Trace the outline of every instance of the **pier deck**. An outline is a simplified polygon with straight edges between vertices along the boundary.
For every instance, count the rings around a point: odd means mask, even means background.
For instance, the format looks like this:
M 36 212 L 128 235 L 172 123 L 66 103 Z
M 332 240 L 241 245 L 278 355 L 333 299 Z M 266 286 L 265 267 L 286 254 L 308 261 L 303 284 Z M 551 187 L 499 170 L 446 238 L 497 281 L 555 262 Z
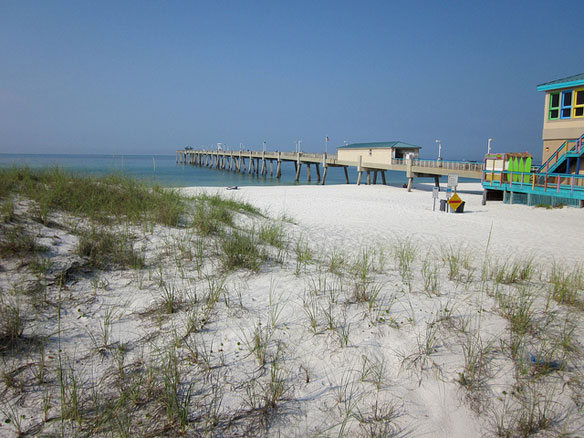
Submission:
M 437 184 L 439 177 L 453 173 L 466 178 L 482 179 L 483 163 L 454 161 L 411 159 L 392 159 L 387 163 L 369 163 L 361 159 L 357 162 L 339 160 L 337 154 L 322 154 L 295 152 L 222 151 L 194 150 L 176 150 L 176 162 L 233 171 L 253 173 L 264 176 L 268 174 L 277 178 L 281 178 L 281 162 L 294 162 L 296 173 L 295 180 L 299 182 L 302 166 L 306 166 L 307 181 L 312 182 L 311 166 L 314 166 L 318 183 L 325 184 L 328 167 L 340 167 L 344 169 L 346 183 L 349 184 L 347 167 L 356 167 L 358 172 L 357 184 L 361 184 L 363 172 L 367 173 L 367 184 L 371 184 L 371 175 L 373 175 L 373 185 L 376 181 L 379 172 L 385 185 L 385 170 L 405 172 L 408 179 L 408 190 L 411 186 L 414 177 L 434 177 Z M 323 170 L 321 179 L 321 166 Z

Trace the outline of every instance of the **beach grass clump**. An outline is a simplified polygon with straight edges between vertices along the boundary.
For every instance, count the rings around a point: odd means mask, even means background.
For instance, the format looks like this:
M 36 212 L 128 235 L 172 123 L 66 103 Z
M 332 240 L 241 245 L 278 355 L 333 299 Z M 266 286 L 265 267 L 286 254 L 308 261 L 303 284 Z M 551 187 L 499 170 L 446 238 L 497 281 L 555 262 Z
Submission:
M 115 234 L 99 227 L 93 227 L 80 233 L 77 249 L 78 255 L 87 258 L 90 266 L 99 269 L 108 269 L 114 267 L 141 269 L 144 265 L 144 259 L 142 255 L 134 249 L 133 239 L 129 234 L 124 232 Z
M 299 276 L 301 272 L 313 259 L 313 252 L 309 245 L 307 240 L 303 237 L 299 237 L 296 242 L 294 249 L 294 251 L 296 258 L 296 268 L 295 272 L 296 276 Z
M 36 240 L 32 233 L 19 224 L 13 226 L 9 226 L 4 224 L 0 224 L 0 256 L 4 257 L 11 256 L 23 256 L 37 253 L 45 250 L 46 248 L 36 242 Z
M 531 279 L 535 273 L 535 266 L 533 258 L 527 258 L 523 259 L 516 259 L 495 265 L 491 270 L 492 279 L 498 284 L 513 284 L 527 281 Z
M 263 216 L 262 212 L 258 208 L 247 202 L 239 200 L 222 197 L 220 194 L 207 194 L 203 193 L 196 196 L 195 200 L 202 202 L 216 209 L 223 209 L 240 213 L 245 213 L 258 216 Z
M 282 225 L 274 222 L 268 222 L 260 225 L 257 232 L 258 238 L 261 242 L 274 247 L 281 250 L 285 249 L 287 245 L 287 237 Z
M 584 272 L 581 268 L 577 268 L 570 272 L 555 264 L 552 269 L 550 278 L 551 292 L 551 297 L 558 303 L 568 305 L 582 309 L 584 309 L 584 299 L 583 295 L 584 291 Z
M 475 334 L 468 334 L 463 345 L 464 365 L 463 369 L 459 374 L 457 381 L 467 392 L 466 394 L 471 406 L 476 412 L 480 412 L 483 406 L 484 400 L 484 394 L 488 387 L 488 379 L 491 373 L 490 364 L 492 357 L 492 347 L 490 343 L 484 345 L 479 333 Z
M 411 275 L 410 271 L 412 265 L 416 258 L 418 250 L 415 244 L 409 239 L 408 239 L 398 241 L 394 249 L 396 261 L 397 261 L 398 269 L 400 274 L 405 282 L 409 279 Z
M 216 235 L 222 232 L 226 228 L 234 227 L 234 219 L 236 214 L 247 214 L 259 216 L 263 216 L 260 210 L 248 203 L 232 199 L 224 198 L 218 194 L 211 195 L 207 194 L 199 194 L 194 199 L 195 204 L 191 219 L 191 224 L 202 236 Z M 277 234 L 276 229 L 272 233 L 272 237 L 275 238 Z
M 232 210 L 221 204 L 217 205 L 209 204 L 203 201 L 196 201 L 193 213 L 191 219 L 191 225 L 203 236 L 215 235 L 221 232 L 224 228 L 233 226 L 234 216 L 233 210 Z
M 345 254 L 341 249 L 333 248 L 331 252 L 326 256 L 325 262 L 325 266 L 329 272 L 334 274 L 338 276 L 342 275 L 347 266 L 347 259 Z
M 25 326 L 25 322 L 19 305 L 14 303 L 10 303 L 4 296 L 0 296 L 0 352 L 9 348 L 15 344 L 20 339 L 23 334 Z
M 162 370 L 164 385 L 163 398 L 164 406 L 166 411 L 168 423 L 176 428 L 183 435 L 188 424 L 191 405 L 191 400 L 194 394 L 192 384 L 187 384 L 181 380 L 181 371 L 179 368 L 179 359 L 176 350 L 170 348 L 167 353 Z
M 0 203 L 0 219 L 2 223 L 7 223 L 11 222 L 14 218 L 15 212 L 15 204 L 13 198 L 9 198 Z
M 248 269 L 252 271 L 257 272 L 267 257 L 265 252 L 259 243 L 255 234 L 237 230 L 232 230 L 222 235 L 219 242 L 220 254 L 220 258 L 224 269 L 229 271 L 237 269 Z
M 363 248 L 352 264 L 350 268 L 350 273 L 358 280 L 363 283 L 368 281 L 374 270 L 374 255 L 373 251 L 369 248 Z
M 441 257 L 443 262 L 448 268 L 448 280 L 459 282 L 462 281 L 471 281 L 473 272 L 472 261 L 472 256 L 470 251 L 462 246 L 454 247 L 451 245 L 441 247 Z
M 133 223 L 154 222 L 171 226 L 177 226 L 185 209 L 185 200 L 177 191 L 164 189 L 157 185 L 151 186 L 132 178 L 118 174 L 113 174 L 100 177 L 79 175 L 59 168 L 43 169 L 31 169 L 24 166 L 7 169 L 0 169 L 0 184 L 3 188 L 2 197 L 17 194 L 36 202 L 41 220 L 47 224 L 49 211 L 61 211 L 87 218 L 98 223 L 106 223 L 128 221 Z
M 423 262 L 421 270 L 422 277 L 424 290 L 429 296 L 439 296 L 440 294 L 439 270 L 437 265 L 428 258 L 425 258 Z
M 499 311 L 502 316 L 509 321 L 511 331 L 515 334 L 519 336 L 525 335 L 531 331 L 533 327 L 536 312 L 535 305 L 535 297 L 528 288 L 523 287 L 515 291 L 513 291 L 508 294 L 501 293 L 497 295 L 499 306 Z
M 557 395 L 554 391 L 540 385 L 529 385 L 519 393 L 514 393 L 514 398 L 510 401 L 506 399 L 502 410 L 494 414 L 495 424 L 494 432 L 496 436 L 505 437 L 552 436 L 563 436 L 572 436 L 569 432 L 562 433 L 559 427 L 560 421 L 567 417 L 567 409 L 557 399 Z

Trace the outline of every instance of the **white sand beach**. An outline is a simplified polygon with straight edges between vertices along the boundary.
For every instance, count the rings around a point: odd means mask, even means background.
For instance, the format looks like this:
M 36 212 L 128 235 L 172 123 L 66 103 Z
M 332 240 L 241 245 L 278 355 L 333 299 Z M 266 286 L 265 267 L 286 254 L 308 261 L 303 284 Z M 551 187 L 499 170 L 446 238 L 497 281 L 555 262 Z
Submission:
M 317 257 L 328 258 L 333 250 L 356 258 L 365 249 L 390 251 L 396 242 L 411 242 L 415 249 L 416 259 L 411 290 L 407 291 L 397 273 L 376 276 L 388 301 L 396 300 L 391 312 L 397 328 L 372 323 L 366 310 L 350 310 L 344 316 L 350 328 L 350 348 L 335 348 L 326 336 L 294 332 L 287 335 L 289 344 L 295 352 L 295 366 L 308 369 L 313 376 L 310 385 L 297 392 L 302 419 L 301 424 L 314 433 L 334 411 L 328 393 L 333 392 L 348 374 L 357 372 L 369 359 L 385 366 L 384 401 L 398 404 L 403 417 L 396 421 L 414 436 L 465 437 L 489 435 L 493 433 L 493 413 L 482 417 L 465 402 L 464 390 L 455 382 L 463 365 L 464 336 L 440 332 L 433 341 L 435 350 L 417 370 L 407 369 L 408 355 L 415 355 L 432 325 L 454 307 L 458 325 L 466 320 L 487 343 L 497 344 L 508 335 L 508 322 L 497 314 L 495 299 L 477 293 L 476 285 L 448 281 L 443 274 L 439 274 L 442 291 L 432 298 L 422 292 L 420 266 L 425 258 L 440 258 L 439 254 L 447 247 L 468 255 L 472 260 L 469 270 L 477 282 L 485 256 L 493 265 L 508 266 L 515 260 L 532 260 L 538 272 L 550 271 L 554 262 L 574 269 L 580 266 L 584 253 L 578 237 L 584 211 L 572 208 L 547 209 L 490 202 L 483 207 L 481 186 L 477 183 L 459 184 L 459 194 L 465 202 L 464 214 L 440 213 L 438 201 L 433 212 L 432 185 L 419 185 L 410 193 L 401 188 L 378 185 L 293 186 L 275 187 L 242 187 L 237 191 L 225 191 L 214 188 L 185 188 L 186 194 L 217 193 L 248 202 L 266 211 L 273 217 L 289 217 L 295 224 L 293 232 L 309 241 Z M 310 287 L 286 271 L 268 272 L 250 281 L 258 302 L 265 301 L 274 277 L 287 307 L 281 320 L 290 327 L 303 326 L 303 296 Z M 510 366 L 498 363 L 498 369 L 490 371 L 489 396 L 502 401 L 512 385 L 505 374 Z M 370 409 L 379 401 L 371 398 L 366 387 L 359 392 L 367 401 L 361 409 Z M 284 436 L 303 435 L 293 421 Z M 479 321 L 470 322 L 481 306 L 488 311 Z M 313 272 L 307 276 L 312 279 L 320 274 Z M 361 429 L 353 428 L 349 436 Z M 443 191 L 439 199 L 446 199 Z
M 281 244 L 262 244 L 268 257 L 258 270 L 224 270 L 220 260 L 221 242 L 217 236 L 201 236 L 188 227 L 143 226 L 113 229 L 139 236 L 134 246 L 145 253 L 143 269 L 76 270 L 81 258 L 74 255 L 78 237 L 63 227 L 33 226 L 51 255 L 51 267 L 41 279 L 48 303 L 59 302 L 59 319 L 54 314 L 55 304 L 39 306 L 24 335 L 51 334 L 42 357 L 6 359 L 0 391 L 4 405 L 0 437 L 27 430 L 74 435 L 91 425 L 103 436 L 134 431 L 153 436 L 279 436 L 283 437 L 392 436 L 430 437 L 549 436 L 581 432 L 584 426 L 582 357 L 584 340 L 582 250 L 579 234 L 584 211 L 572 208 L 548 209 L 491 202 L 482 207 L 480 184 L 460 184 L 459 194 L 466 203 L 462 215 L 432 210 L 431 186 L 417 185 L 411 193 L 401 188 L 377 185 L 242 187 L 238 190 L 194 187 L 181 190 L 189 195 L 218 193 L 259 207 L 267 216 L 239 213 L 234 228 L 258 236 L 262 227 L 276 227 Z M 32 279 L 16 260 L 2 262 L 0 288 L 9 292 Z M 52 421 L 59 416 L 59 402 L 76 400 L 80 407 L 63 422 Z M 53 213 L 49 222 L 65 224 L 75 222 Z M 26 217 L 24 203 L 16 213 Z M 59 375 L 66 383 L 58 390 Z M 48 382 L 48 388 L 33 382 Z
M 190 194 L 202 192 L 215 193 L 247 201 L 267 211 L 273 216 L 287 215 L 299 223 L 300 227 L 308 233 L 315 243 L 330 246 L 338 245 L 346 249 L 379 243 L 401 237 L 410 237 L 425 245 L 436 246 L 444 243 L 468 245 L 479 251 L 484 251 L 487 244 L 495 254 L 534 256 L 550 263 L 554 258 L 566 262 L 581 262 L 584 258 L 584 249 L 577 238 L 583 215 L 582 209 L 568 208 L 551 210 L 515 205 L 507 205 L 497 201 L 490 202 L 485 206 L 481 205 L 482 189 L 480 183 L 463 183 L 458 186 L 458 192 L 465 205 L 463 214 L 445 214 L 439 211 L 439 202 L 433 212 L 432 184 L 417 184 L 416 189 L 409 193 L 402 188 L 379 185 L 288 186 L 274 187 L 256 186 L 242 187 L 237 191 L 227 191 L 215 188 L 189 188 L 184 191 Z M 444 190 L 440 195 L 440 199 L 446 199 Z

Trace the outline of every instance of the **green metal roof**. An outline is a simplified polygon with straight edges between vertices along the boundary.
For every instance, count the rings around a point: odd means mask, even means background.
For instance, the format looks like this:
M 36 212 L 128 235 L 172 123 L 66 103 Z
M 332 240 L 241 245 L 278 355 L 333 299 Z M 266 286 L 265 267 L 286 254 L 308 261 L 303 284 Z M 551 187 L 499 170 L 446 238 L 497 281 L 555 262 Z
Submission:
M 403 142 L 399 141 L 391 141 L 389 142 L 383 142 L 361 143 L 354 143 L 338 147 L 338 149 L 362 149 L 385 148 L 396 148 L 421 149 L 421 147 Z
M 582 74 L 575 75 L 545 83 L 538 85 L 537 88 L 538 91 L 545 91 L 566 88 L 579 86 L 584 85 L 584 73 L 580 73 Z

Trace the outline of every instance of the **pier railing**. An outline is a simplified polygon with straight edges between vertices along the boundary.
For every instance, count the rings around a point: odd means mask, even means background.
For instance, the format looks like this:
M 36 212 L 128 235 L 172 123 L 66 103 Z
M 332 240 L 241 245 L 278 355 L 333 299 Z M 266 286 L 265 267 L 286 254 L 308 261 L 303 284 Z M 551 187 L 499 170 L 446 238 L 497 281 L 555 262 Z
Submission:
M 483 186 L 486 188 L 511 191 L 518 190 L 529 193 L 546 193 L 574 197 L 578 199 L 584 199 L 584 175 L 570 174 L 554 174 L 502 171 L 486 171 L 483 177 Z
M 434 168 L 447 169 L 455 171 L 468 171 L 481 172 L 484 167 L 482 163 L 474 162 L 457 161 L 439 160 L 434 160 L 414 158 L 413 161 L 413 166 L 423 167 L 428 168 Z

